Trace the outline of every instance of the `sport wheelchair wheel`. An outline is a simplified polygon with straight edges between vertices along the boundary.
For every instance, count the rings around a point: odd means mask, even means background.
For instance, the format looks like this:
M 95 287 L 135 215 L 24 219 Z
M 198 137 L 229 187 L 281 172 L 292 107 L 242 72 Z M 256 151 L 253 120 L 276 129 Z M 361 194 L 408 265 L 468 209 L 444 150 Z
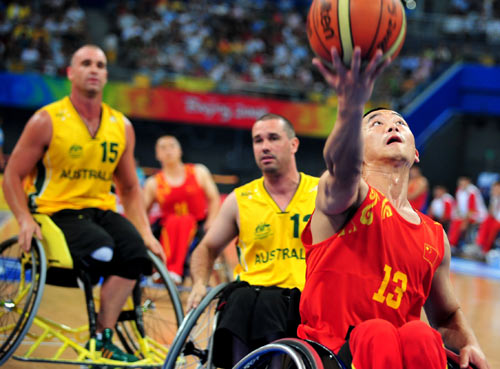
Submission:
M 139 282 L 139 291 L 134 293 L 133 299 L 136 299 L 135 308 L 140 310 L 134 314 L 140 319 L 132 320 L 119 318 L 116 328 L 117 335 L 127 352 L 141 356 L 141 352 L 147 352 L 151 355 L 155 355 L 163 361 L 183 319 L 184 315 L 181 301 L 175 285 L 170 278 L 164 263 L 148 249 L 148 254 L 152 261 L 154 271 L 153 276 L 141 278 Z M 145 351 L 136 337 L 144 337 L 148 347 Z
M 185 368 L 212 368 L 212 341 L 217 319 L 217 305 L 220 294 L 228 284 L 220 284 L 210 290 L 202 300 L 197 308 L 192 310 L 187 314 L 178 331 L 171 346 L 162 369 Z
M 239 361 L 233 368 L 234 369 L 267 368 L 271 366 L 271 361 L 276 360 L 282 360 L 282 367 L 288 369 L 296 368 L 297 369 L 323 369 L 323 365 L 318 355 L 311 345 L 306 342 L 296 339 L 285 339 L 272 342 L 253 351 Z
M 5 241 L 0 244 L 0 366 L 9 358 L 19 345 L 30 327 L 37 312 L 44 290 L 47 267 L 44 250 L 39 241 L 34 239 L 29 253 L 24 253 L 19 245 L 17 235 Z

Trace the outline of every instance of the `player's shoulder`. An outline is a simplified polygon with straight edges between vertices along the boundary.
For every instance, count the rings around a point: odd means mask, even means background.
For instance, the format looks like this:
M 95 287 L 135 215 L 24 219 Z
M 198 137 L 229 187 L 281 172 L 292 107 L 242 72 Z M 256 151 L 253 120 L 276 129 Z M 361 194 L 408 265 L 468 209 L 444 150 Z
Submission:
M 430 226 L 434 229 L 438 231 L 439 230 L 443 230 L 442 224 L 438 222 L 433 219 L 429 216 L 417 210 L 415 210 L 419 216 L 423 224 Z
M 48 104 L 42 107 L 35 112 L 35 115 L 42 112 L 46 112 L 52 115 L 53 114 L 62 114 L 63 111 L 68 109 L 69 108 L 69 104 L 71 104 L 69 97 L 65 96 L 67 97 L 65 97 L 54 102 Z
M 127 125 L 130 124 L 131 126 L 131 123 L 127 117 L 121 112 L 104 102 L 101 103 L 101 104 L 103 111 L 107 111 L 111 120 L 116 120 L 123 121 L 123 123 Z
M 260 177 L 238 187 L 234 189 L 235 196 L 238 198 L 245 198 L 250 196 L 259 190 L 260 187 L 263 186 L 263 177 Z
M 305 181 L 306 186 L 311 187 L 317 187 L 318 184 L 320 179 L 319 177 L 309 175 L 302 172 L 300 172 L 301 177 L 301 181 Z

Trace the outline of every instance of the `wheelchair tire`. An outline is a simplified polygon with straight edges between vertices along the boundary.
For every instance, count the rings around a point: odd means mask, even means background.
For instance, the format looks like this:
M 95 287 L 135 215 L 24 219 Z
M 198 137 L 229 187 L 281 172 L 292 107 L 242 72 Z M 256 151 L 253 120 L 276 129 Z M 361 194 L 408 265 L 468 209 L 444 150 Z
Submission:
M 286 343 L 282 343 L 272 342 L 253 351 L 240 360 L 232 369 L 236 369 L 269 368 L 272 359 L 279 355 L 282 356 L 286 364 L 282 367 L 288 368 L 301 369 L 317 369 L 304 361 L 301 353 L 290 345 Z
M 155 345 L 159 345 L 167 349 L 171 345 L 180 325 L 184 318 L 184 314 L 182 305 L 177 288 L 170 278 L 164 263 L 158 257 L 148 250 L 148 252 L 153 264 L 154 274 L 150 277 L 144 277 L 139 281 L 140 285 L 140 300 L 139 307 L 142 313 L 142 319 L 143 333 L 136 322 L 126 321 L 118 321 L 116 328 L 117 336 L 128 353 L 134 354 L 140 351 L 140 345 L 137 339 L 137 332 L 146 338 Z M 153 346 L 152 350 L 157 350 Z
M 0 366 L 10 357 L 20 344 L 30 327 L 39 307 L 45 285 L 46 274 L 47 270 L 46 259 L 43 247 L 38 240 L 34 239 L 29 253 L 24 254 L 20 247 L 17 235 L 5 241 L 0 244 Z
M 283 344 L 291 347 L 300 353 L 306 367 L 318 369 L 323 369 L 323 364 L 321 359 L 319 355 L 312 345 L 305 341 L 295 338 L 283 338 L 285 339 L 280 339 L 273 342 L 279 344 Z
M 227 284 L 225 283 L 212 288 L 202 300 L 197 308 L 193 309 L 187 314 L 178 331 L 175 337 L 162 369 L 168 369 L 189 367 L 204 368 L 212 368 L 212 342 L 214 329 L 216 324 L 217 314 L 216 310 L 220 294 Z

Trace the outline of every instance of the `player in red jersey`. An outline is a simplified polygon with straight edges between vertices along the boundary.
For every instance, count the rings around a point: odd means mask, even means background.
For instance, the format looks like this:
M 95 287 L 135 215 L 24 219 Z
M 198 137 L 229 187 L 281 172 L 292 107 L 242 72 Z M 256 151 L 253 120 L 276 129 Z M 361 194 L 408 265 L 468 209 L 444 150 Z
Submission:
M 145 184 L 144 193 L 146 207 L 149 211 L 155 201 L 161 207 L 161 231 L 160 240 L 167 256 L 167 267 L 171 276 L 176 283 L 181 283 L 183 274 L 184 264 L 189 247 L 195 236 L 199 241 L 216 216 L 220 205 L 220 196 L 216 185 L 209 171 L 204 165 L 183 163 L 181 159 L 182 151 L 179 141 L 174 136 L 161 136 L 156 143 L 156 158 L 161 163 L 162 169 L 159 173 L 148 178 Z
M 357 369 L 380 368 L 402 369 L 423 368 L 447 368 L 443 343 L 459 352 L 461 368 L 473 363 L 480 369 L 490 368 L 476 338 L 466 322 L 453 291 L 449 276 L 450 252 L 449 244 L 440 224 L 412 208 L 407 198 L 409 170 L 418 157 L 412 132 L 401 115 L 389 109 L 379 109 L 363 115 L 364 105 L 371 95 L 376 78 L 389 62 L 381 62 L 382 54 L 380 50 L 365 68 L 361 68 L 360 48 L 356 47 L 350 69 L 345 68 L 336 50 L 332 50 L 333 71 L 315 58 L 314 62 L 338 96 L 338 117 L 324 147 L 324 154 L 327 170 L 320 179 L 315 210 L 302 236 L 306 251 L 306 284 L 302 294 L 300 309 L 302 322 L 298 329 L 298 337 L 318 341 L 351 362 L 349 366 Z M 433 328 L 420 320 L 420 313 L 423 306 Z M 325 356 L 325 363 L 329 367 L 329 359 Z

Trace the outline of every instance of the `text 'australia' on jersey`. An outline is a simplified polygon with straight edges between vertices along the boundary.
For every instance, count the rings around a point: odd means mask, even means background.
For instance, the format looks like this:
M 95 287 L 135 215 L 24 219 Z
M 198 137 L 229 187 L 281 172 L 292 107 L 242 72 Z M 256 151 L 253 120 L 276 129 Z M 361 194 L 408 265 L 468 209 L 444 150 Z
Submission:
M 51 214 L 63 209 L 99 208 L 105 210 L 115 210 L 117 201 L 111 191 L 113 176 L 114 172 L 125 149 L 126 140 L 124 115 L 103 103 L 102 107 L 100 127 L 93 138 L 87 127 L 72 104 L 68 96 L 60 100 L 43 108 L 49 113 L 52 123 L 52 139 L 42 159 L 28 179 L 27 184 L 27 192 L 29 196 L 29 204 L 32 211 Z

